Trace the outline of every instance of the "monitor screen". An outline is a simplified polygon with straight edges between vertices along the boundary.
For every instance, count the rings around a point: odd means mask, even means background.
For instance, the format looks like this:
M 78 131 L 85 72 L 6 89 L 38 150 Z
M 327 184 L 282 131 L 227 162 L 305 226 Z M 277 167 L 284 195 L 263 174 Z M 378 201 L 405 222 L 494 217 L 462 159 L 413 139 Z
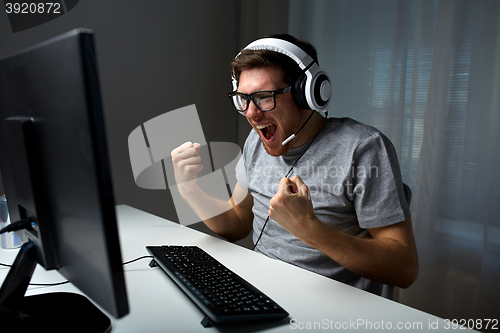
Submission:
M 47 269 L 56 269 L 87 296 L 113 316 L 119 318 L 129 313 L 117 225 L 99 84 L 93 33 L 86 29 L 76 29 L 11 56 L 0 61 L 0 168 L 8 204 L 11 222 L 22 221 L 29 222 L 27 228 L 17 232 L 24 243 L 14 265 L 27 265 L 26 252 L 30 251 L 36 255 L 35 262 Z M 14 307 L 26 300 L 14 300 L 10 293 L 18 294 L 15 279 L 6 277 L 0 293 L 0 305 L 4 308 Z

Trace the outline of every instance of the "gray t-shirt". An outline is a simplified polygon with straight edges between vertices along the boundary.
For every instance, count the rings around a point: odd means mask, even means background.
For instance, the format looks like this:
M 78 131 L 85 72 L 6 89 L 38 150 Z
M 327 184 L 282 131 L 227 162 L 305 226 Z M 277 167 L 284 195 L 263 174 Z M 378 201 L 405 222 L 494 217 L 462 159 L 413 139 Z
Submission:
M 359 237 L 370 236 L 367 229 L 389 225 L 403 221 L 409 218 L 411 214 L 405 196 L 396 152 L 390 140 L 376 129 L 347 118 L 330 118 L 288 176 L 298 175 L 308 187 L 316 216 L 323 222 L 347 233 Z M 253 242 L 257 241 L 267 216 L 270 200 L 277 192 L 281 178 L 285 176 L 299 156 L 304 152 L 309 143 L 291 149 L 284 155 L 277 157 L 270 156 L 264 149 L 257 133 L 253 129 L 245 143 L 242 156 L 236 167 L 237 182 L 253 196 Z M 381 284 L 359 276 L 338 264 L 320 251 L 307 245 L 295 237 L 273 220 L 269 219 L 255 250 L 273 258 L 278 259 L 359 288 L 392 299 L 393 287 Z

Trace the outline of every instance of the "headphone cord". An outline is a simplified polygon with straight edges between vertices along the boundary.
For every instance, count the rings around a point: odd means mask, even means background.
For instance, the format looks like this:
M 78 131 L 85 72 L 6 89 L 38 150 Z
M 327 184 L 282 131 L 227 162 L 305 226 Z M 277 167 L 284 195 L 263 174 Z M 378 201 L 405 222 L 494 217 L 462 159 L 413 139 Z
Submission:
M 295 161 L 287 173 L 284 177 L 288 177 L 299 161 L 309 148 L 324 128 L 324 124 L 321 129 L 314 137 L 309 143 L 305 149 L 301 154 Z M 263 234 L 263 232 L 270 218 L 268 215 L 263 226 L 261 230 L 258 238 L 252 249 L 254 251 L 256 248 Z M 312 115 L 313 112 L 316 112 L 313 110 L 311 114 Z M 309 119 L 311 116 L 309 116 L 308 121 Z

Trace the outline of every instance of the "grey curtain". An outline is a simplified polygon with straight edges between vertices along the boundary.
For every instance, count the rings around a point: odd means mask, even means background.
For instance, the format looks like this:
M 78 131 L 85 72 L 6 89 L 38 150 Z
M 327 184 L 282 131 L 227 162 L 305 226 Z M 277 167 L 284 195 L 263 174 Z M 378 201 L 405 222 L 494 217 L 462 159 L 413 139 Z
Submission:
M 418 281 L 410 288 L 399 292 L 398 301 L 448 319 L 497 318 L 500 311 L 500 203 L 500 55 L 500 1 L 482 0 L 382 0 L 378 1 L 356 0 L 303 1 L 290 0 L 289 32 L 316 45 L 319 52 L 321 66 L 330 73 L 333 87 L 331 115 L 335 117 L 350 117 L 379 128 L 394 142 L 398 152 L 404 181 L 413 189 L 412 214 L 421 267 Z

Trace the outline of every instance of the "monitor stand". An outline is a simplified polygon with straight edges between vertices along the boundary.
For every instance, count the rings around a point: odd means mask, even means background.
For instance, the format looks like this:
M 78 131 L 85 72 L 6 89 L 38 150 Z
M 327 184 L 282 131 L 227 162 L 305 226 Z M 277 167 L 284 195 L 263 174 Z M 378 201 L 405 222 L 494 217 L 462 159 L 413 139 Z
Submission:
M 29 242 L 22 246 L 16 259 L 0 289 L 0 323 L 1 331 L 14 332 L 23 332 L 35 329 L 50 332 L 71 332 L 76 331 L 89 332 L 111 332 L 111 321 L 106 315 L 84 296 L 74 293 L 58 292 L 27 296 L 25 294 L 34 271 L 38 263 L 34 244 Z

